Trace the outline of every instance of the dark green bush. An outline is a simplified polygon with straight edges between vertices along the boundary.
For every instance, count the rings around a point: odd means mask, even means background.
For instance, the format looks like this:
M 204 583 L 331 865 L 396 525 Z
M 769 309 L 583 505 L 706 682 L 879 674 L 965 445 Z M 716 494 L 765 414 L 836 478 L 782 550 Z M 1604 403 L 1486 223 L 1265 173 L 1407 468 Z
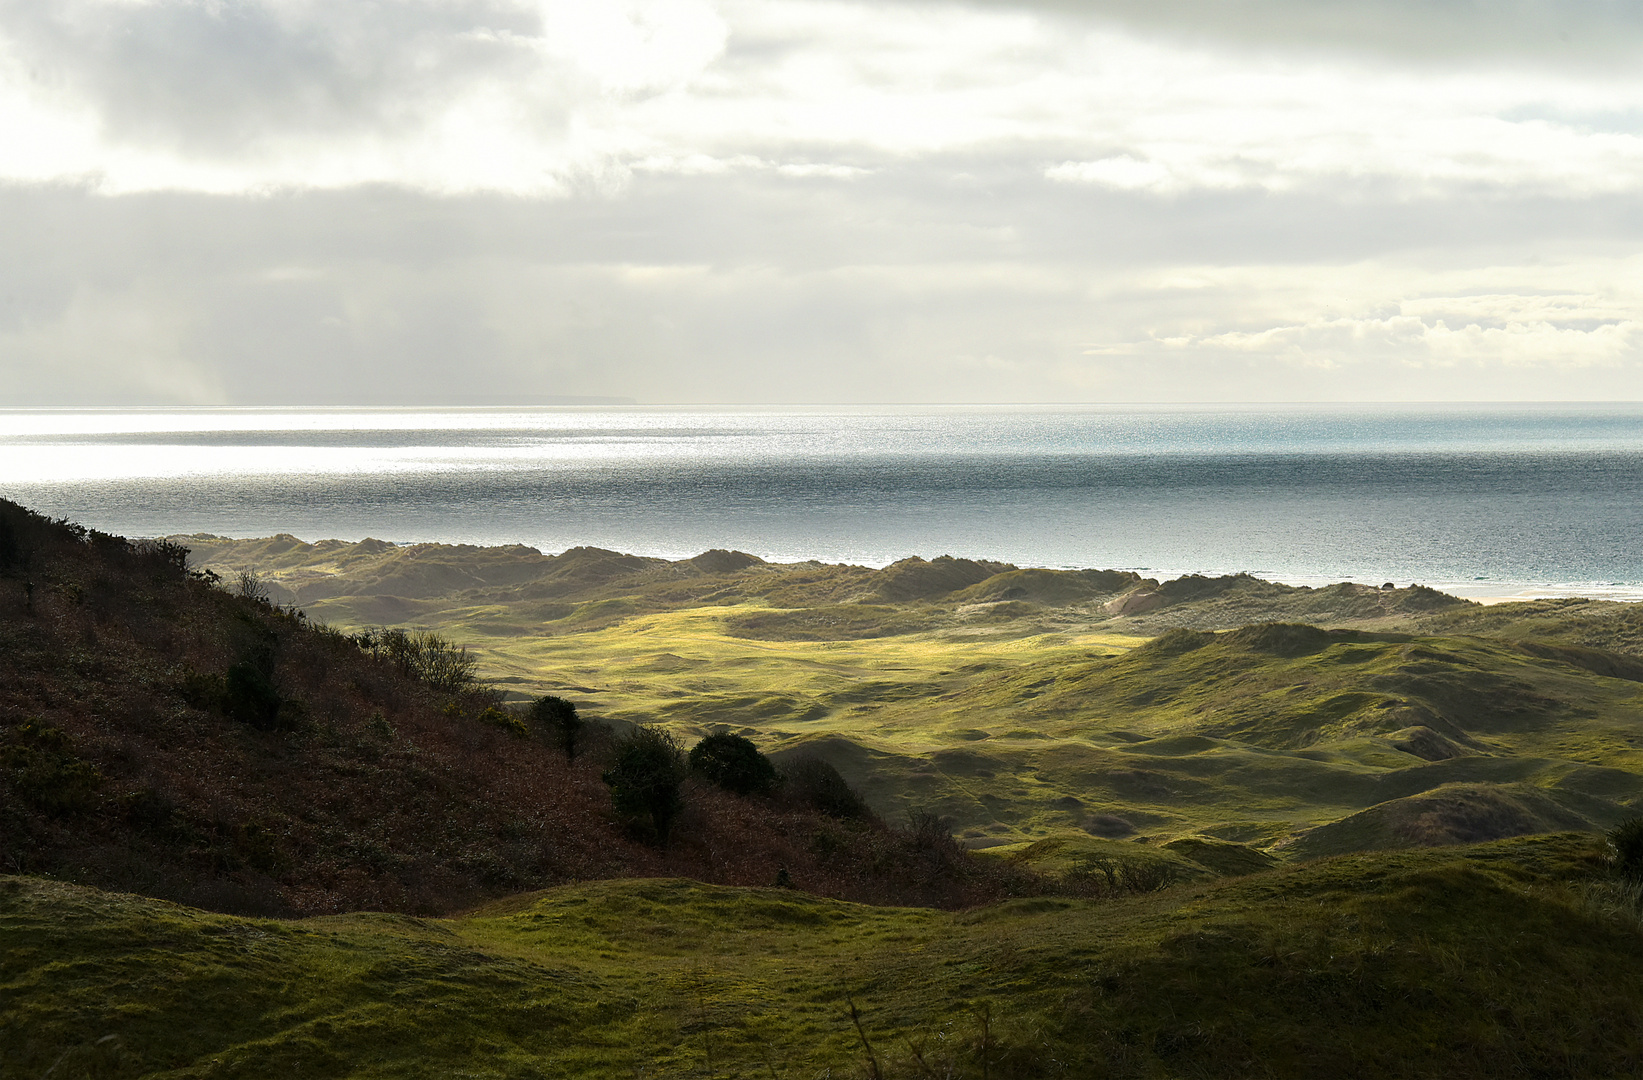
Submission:
M 1607 837 L 1614 866 L 1624 876 L 1634 879 L 1643 879 L 1643 817 L 1633 817 L 1608 832 Z
M 619 813 L 639 817 L 648 817 L 658 844 L 666 845 L 672 822 L 683 808 L 681 786 L 685 770 L 683 756 L 675 739 L 663 729 L 642 724 L 617 741 L 614 750 L 614 762 L 602 775 L 603 782 L 610 788 L 614 807 Z
M 715 734 L 702 739 L 689 753 L 688 762 L 690 770 L 721 788 L 740 795 L 769 794 L 779 783 L 778 773 L 767 757 L 747 738 L 731 734 Z
M 552 695 L 545 695 L 534 700 L 528 712 L 529 723 L 540 732 L 545 741 L 562 749 L 568 759 L 573 759 L 577 753 L 578 739 L 585 723 L 579 716 L 575 705 L 566 699 Z
M 268 675 L 257 665 L 248 660 L 230 666 L 226 674 L 223 704 L 225 712 L 230 716 L 261 730 L 274 730 L 280 726 L 281 698 Z
M 0 571 L 5 571 L 22 564 L 21 548 L 14 529 L 7 517 L 0 515 Z
M 908 831 L 915 847 L 921 850 L 946 849 L 956 849 L 958 845 L 952 834 L 951 821 L 931 811 L 923 810 L 911 810 L 908 815 Z
M 873 817 L 872 812 L 860 795 L 850 786 L 832 765 L 818 757 L 806 755 L 795 759 L 786 765 L 783 790 L 790 799 L 832 817 L 846 819 L 867 819 Z
M 226 692 L 224 676 L 208 673 L 203 673 L 188 669 L 184 674 L 178 686 L 178 690 L 184 701 L 193 707 L 208 711 L 223 709 Z
M 0 768 L 6 771 L 10 788 L 25 801 L 52 815 L 65 816 L 90 809 L 102 778 L 95 766 L 77 757 L 70 736 L 59 729 L 33 721 L 26 721 L 14 729 L 16 744 L 0 749 Z

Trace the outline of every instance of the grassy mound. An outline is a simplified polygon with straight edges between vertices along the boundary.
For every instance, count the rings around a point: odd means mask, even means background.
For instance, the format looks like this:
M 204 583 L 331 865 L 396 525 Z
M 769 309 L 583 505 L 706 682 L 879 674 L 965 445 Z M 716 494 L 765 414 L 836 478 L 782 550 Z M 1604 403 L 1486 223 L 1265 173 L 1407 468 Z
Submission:
M 1599 831 L 1597 824 L 1558 801 L 1553 795 L 1527 784 L 1502 784 L 1450 783 L 1413 796 L 1392 800 L 1306 832 L 1284 847 L 1287 853 L 1304 859 L 1346 852 L 1471 843 L 1517 836 L 1568 830 Z
M 297 1076 L 988 1076 L 993 1077 L 1314 1076 L 1576 1077 L 1634 1075 L 1643 1060 L 1643 941 L 1636 924 L 1589 901 L 1599 868 L 1591 839 L 1557 836 L 1446 850 L 1352 856 L 1118 901 L 1028 900 L 958 914 L 852 905 L 775 889 L 737 889 L 676 880 L 570 885 L 445 921 L 362 914 L 284 922 L 237 918 L 33 879 L 0 878 L 0 1071 L 3 1075 L 284 1077 Z

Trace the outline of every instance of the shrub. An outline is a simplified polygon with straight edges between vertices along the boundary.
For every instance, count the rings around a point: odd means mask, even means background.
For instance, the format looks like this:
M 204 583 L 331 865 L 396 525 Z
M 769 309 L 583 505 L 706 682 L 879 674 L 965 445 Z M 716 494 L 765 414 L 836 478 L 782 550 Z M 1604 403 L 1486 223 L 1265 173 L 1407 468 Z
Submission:
M 352 639 L 361 648 L 378 657 L 387 659 L 399 666 L 404 672 L 438 690 L 455 693 L 468 689 L 478 682 L 475 672 L 477 661 L 467 651 L 466 647 L 457 645 L 431 632 L 411 633 L 397 629 L 366 630 Z
M 1613 865 L 1625 877 L 1643 880 L 1643 817 L 1633 817 L 1608 832 L 1607 837 Z
M 133 542 L 133 551 L 138 555 L 151 560 L 169 569 L 179 575 L 186 575 L 188 571 L 189 548 L 179 543 L 166 539 L 152 539 Z
M 619 813 L 649 817 L 657 842 L 665 846 L 673 820 L 683 807 L 681 785 L 684 773 L 683 756 L 675 739 L 666 730 L 643 724 L 619 740 L 614 749 L 614 763 L 602 775 L 603 782 L 610 788 L 613 804 Z
M 232 717 L 261 730 L 273 730 L 279 726 L 281 699 L 270 678 L 258 665 L 248 661 L 242 661 L 231 666 L 226 673 L 223 701 L 224 710 Z
M 1168 887 L 1179 880 L 1179 871 L 1164 860 L 1123 858 L 1104 855 L 1092 855 L 1081 859 L 1065 881 L 1077 891 L 1092 891 L 1102 895 L 1119 895 L 1127 893 L 1153 893 Z
M 779 779 L 776 769 L 748 738 L 730 734 L 714 734 L 703 739 L 689 752 L 688 763 L 690 769 L 721 788 L 739 795 L 768 794 L 777 786 Z
M 479 721 L 494 726 L 501 728 L 516 737 L 523 738 L 528 736 L 529 732 L 524 722 L 517 716 L 494 705 L 489 705 L 478 716 Z
M 237 577 L 235 587 L 235 595 L 258 604 L 269 604 L 270 594 L 267 585 L 255 569 L 247 569 L 240 572 Z
M 72 738 L 59 729 L 33 721 L 26 721 L 14 729 L 19 744 L 0 749 L 0 768 L 6 769 L 12 789 L 23 799 L 49 814 L 66 815 L 82 812 L 90 808 L 102 778 L 97 768 L 74 755 Z
M 783 787 L 789 798 L 829 816 L 844 819 L 867 819 L 873 816 L 865 801 L 844 779 L 832 765 L 818 757 L 806 755 L 795 759 L 786 767 Z
M 545 741 L 562 749 L 569 760 L 576 756 L 578 738 L 585 724 L 579 716 L 575 705 L 566 699 L 551 695 L 545 695 L 534 700 L 528 712 L 530 723 L 541 732 Z
M 225 680 L 223 676 L 195 671 L 190 668 L 185 670 L 177 689 L 185 702 L 193 707 L 208 711 L 223 709 L 226 693 Z
M 958 845 L 952 834 L 950 820 L 933 812 L 924 810 L 913 810 L 908 813 L 909 832 L 915 848 L 922 850 L 938 850 L 957 849 Z
M 23 563 L 22 550 L 15 530 L 6 516 L 0 516 L 0 571 L 8 570 Z

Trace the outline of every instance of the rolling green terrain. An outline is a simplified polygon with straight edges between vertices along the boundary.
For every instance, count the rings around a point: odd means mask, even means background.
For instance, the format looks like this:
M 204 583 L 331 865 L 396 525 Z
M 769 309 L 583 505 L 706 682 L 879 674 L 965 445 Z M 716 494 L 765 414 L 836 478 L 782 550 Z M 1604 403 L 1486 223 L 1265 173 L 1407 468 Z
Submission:
M 454 920 L 363 913 L 288 921 L 242 919 L 45 881 L 0 877 L 0 1075 L 13 1076 L 295 1077 L 992 1077 L 1401 1076 L 1492 1077 L 1635 1075 L 1643 1061 L 1643 940 L 1636 913 L 1600 875 L 1590 838 L 1564 835 L 1456 849 L 1351 856 L 1122 900 L 1031 899 L 960 913 L 853 905 L 784 890 L 727 888 L 680 880 L 612 881 L 531 893 Z
M 1643 803 L 1643 641 L 1633 607 L 1575 601 L 1483 608 L 1416 587 L 1295 589 L 1242 576 L 1157 582 L 1107 571 L 1050 572 L 948 558 L 885 567 L 773 566 L 727 551 L 674 563 L 584 549 L 569 552 L 195 538 L 192 573 L 180 545 L 107 536 L 0 503 L 0 873 L 0 1077 L 731 1077 L 1009 1080 L 1044 1077 L 1587 1077 L 1643 1074 L 1643 823 L 1631 821 Z M 474 648 L 484 676 L 521 697 L 556 690 L 607 722 L 658 721 L 684 738 L 742 732 L 788 765 L 776 790 L 739 795 L 691 775 L 672 831 L 650 830 L 607 790 L 618 736 L 595 726 L 577 757 L 434 638 L 342 633 L 380 621 L 441 630 Z M 806 754 L 833 762 L 893 824 L 822 799 L 796 777 L 832 774 Z
M 1031 570 L 959 559 L 908 560 L 883 568 L 768 563 L 726 551 L 675 563 L 583 548 L 547 557 L 528 549 L 189 538 L 197 561 L 227 575 L 254 568 L 283 599 L 344 626 L 391 620 L 438 629 L 476 648 L 487 676 L 517 693 L 560 692 L 604 719 L 665 722 L 688 740 L 719 730 L 745 733 L 778 758 L 803 750 L 829 759 L 891 821 L 914 809 L 944 814 L 967 845 L 1015 850 L 1045 837 L 1236 843 L 1280 857 L 1613 826 L 1643 803 L 1643 662 L 1626 653 L 1643 642 L 1643 612 L 1633 605 L 1579 600 L 1482 607 L 1418 587 L 1297 589 L 1244 576 L 1159 582 L 1120 572 Z

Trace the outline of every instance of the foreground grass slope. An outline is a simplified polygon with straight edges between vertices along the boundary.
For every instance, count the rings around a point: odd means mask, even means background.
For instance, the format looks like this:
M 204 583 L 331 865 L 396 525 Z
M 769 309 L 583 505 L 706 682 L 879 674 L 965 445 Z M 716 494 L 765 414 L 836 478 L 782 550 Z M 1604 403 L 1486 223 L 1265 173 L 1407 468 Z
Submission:
M 1038 899 L 960 913 L 858 906 L 779 890 L 730 888 L 670 879 L 566 886 L 445 921 L 359 913 L 289 922 L 242 919 L 34 879 L 0 879 L 0 1024 L 3 1075 L 222 1077 L 359 1076 L 991 1077 L 1348 1076 L 1542 1077 L 1635 1075 L 1643 1066 L 1643 942 L 1635 907 L 1609 905 L 1593 839 L 1564 835 L 1455 849 L 1351 856 L 1110 902 Z

